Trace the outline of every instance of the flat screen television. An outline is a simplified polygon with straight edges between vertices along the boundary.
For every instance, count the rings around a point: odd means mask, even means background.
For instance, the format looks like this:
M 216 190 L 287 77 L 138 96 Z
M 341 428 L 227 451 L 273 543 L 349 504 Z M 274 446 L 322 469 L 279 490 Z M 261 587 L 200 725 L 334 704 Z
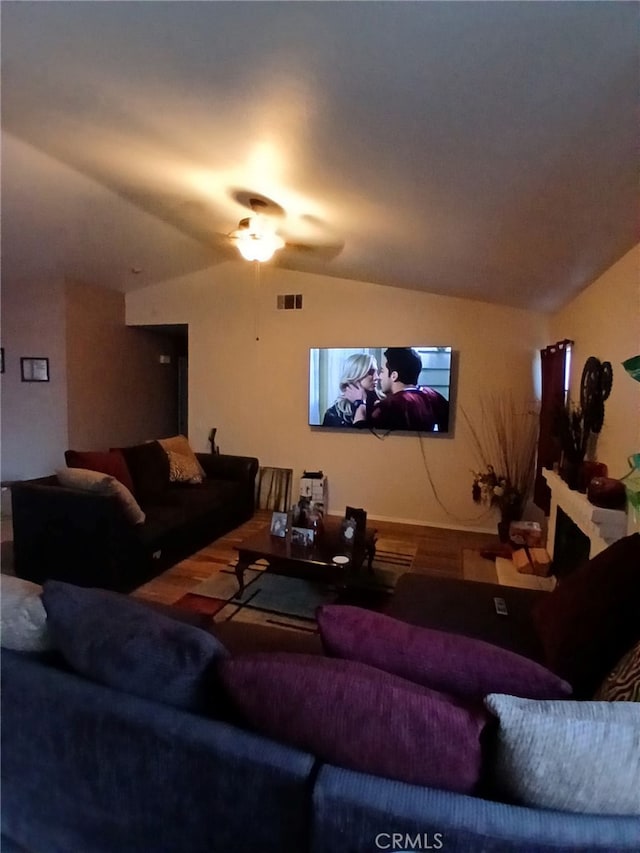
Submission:
M 311 348 L 309 358 L 309 425 L 326 429 L 392 431 L 448 434 L 451 428 L 450 408 L 452 348 L 437 346 L 413 346 L 409 347 Z

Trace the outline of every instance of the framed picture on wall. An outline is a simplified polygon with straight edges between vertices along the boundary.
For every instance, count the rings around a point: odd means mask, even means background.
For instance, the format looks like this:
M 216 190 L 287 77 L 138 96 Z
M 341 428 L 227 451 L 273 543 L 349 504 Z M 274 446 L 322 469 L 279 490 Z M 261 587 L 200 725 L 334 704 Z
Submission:
M 21 367 L 21 381 L 26 382 L 49 382 L 49 359 L 45 357 L 21 357 L 20 361 Z
M 5 371 L 4 347 L 0 347 L 0 373 L 4 373 Z

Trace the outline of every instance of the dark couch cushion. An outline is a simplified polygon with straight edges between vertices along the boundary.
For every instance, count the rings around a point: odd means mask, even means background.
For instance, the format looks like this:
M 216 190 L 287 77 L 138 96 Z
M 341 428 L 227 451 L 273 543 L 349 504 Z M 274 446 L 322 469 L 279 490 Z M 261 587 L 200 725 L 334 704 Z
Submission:
M 107 686 L 145 698 L 188 710 L 201 711 L 215 706 L 215 674 L 213 662 L 227 653 L 222 644 L 208 633 L 156 612 L 143 604 L 120 594 L 97 589 L 83 588 L 57 581 L 48 581 L 43 588 L 42 598 L 47 614 L 47 623 L 53 644 L 78 673 Z
M 123 484 L 129 491 L 134 492 L 134 484 L 123 454 L 118 450 L 102 451 L 91 451 L 81 452 L 68 449 L 65 453 L 65 462 L 69 468 L 81 468 L 99 472 L 113 476 Z
M 336 657 L 359 661 L 425 686 L 469 699 L 482 700 L 488 693 L 505 693 L 526 698 L 553 699 L 568 697 L 571 693 L 570 685 L 539 664 L 505 649 L 476 639 L 432 629 L 417 627 L 382 614 L 351 606 L 326 605 L 318 608 L 317 619 L 324 648 L 327 653 Z
M 540 598 L 550 594 L 544 591 L 515 588 L 497 584 L 479 582 L 414 573 L 405 573 L 399 580 L 386 613 L 408 623 L 477 638 L 509 650 L 539 662 L 544 662 L 543 650 L 533 625 L 532 612 L 533 604 Z M 505 598 L 508 616 L 496 614 L 494 597 Z
M 578 698 L 589 698 L 621 657 L 640 639 L 640 534 L 636 533 L 616 542 L 562 580 L 554 591 L 538 602 L 534 610 L 534 621 L 544 649 L 547 663 L 553 670 L 571 683 Z
M 478 783 L 481 767 L 481 734 L 489 715 L 481 708 L 472 708 L 447 696 L 360 663 L 299 654 L 268 653 L 226 658 L 219 663 L 220 677 L 238 711 L 249 724 L 264 734 L 315 754 L 322 760 L 342 767 L 406 782 L 466 793 L 472 792 Z
M 162 502 L 169 486 L 169 459 L 158 441 L 151 441 L 138 445 L 116 449 L 122 453 L 133 482 L 135 496 L 145 509 L 147 505 Z
M 191 518 L 199 517 L 243 500 L 244 494 L 242 484 L 233 481 L 215 480 L 205 480 L 199 484 L 172 484 L 165 497 L 166 503 L 184 509 Z
M 142 545 L 148 548 L 160 547 L 167 541 L 171 541 L 180 534 L 187 522 L 187 517 L 184 511 L 178 506 L 156 505 L 148 505 L 145 524 L 139 528 L 139 539 Z

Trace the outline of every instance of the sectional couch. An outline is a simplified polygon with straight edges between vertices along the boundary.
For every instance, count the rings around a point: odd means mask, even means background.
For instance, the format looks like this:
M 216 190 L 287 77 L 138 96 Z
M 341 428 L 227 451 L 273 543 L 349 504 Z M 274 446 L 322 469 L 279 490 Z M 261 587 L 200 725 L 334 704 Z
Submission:
M 412 623 L 351 608 L 330 608 L 318 614 L 322 639 L 233 622 L 212 628 L 203 616 L 150 607 L 123 596 L 51 582 L 30 594 L 32 606 L 43 611 L 26 650 L 2 650 L 2 850 L 36 853 L 228 853 L 289 853 L 368 853 L 379 850 L 445 850 L 460 853 L 538 853 L 566 851 L 632 851 L 640 848 L 640 705 L 636 702 L 574 702 L 563 679 L 572 673 L 581 692 L 607 672 L 621 653 L 639 655 L 640 621 L 626 622 L 640 607 L 640 536 L 636 534 L 595 558 L 561 594 L 550 593 L 533 607 L 541 647 L 556 671 L 470 636 L 416 627 L 415 599 Z M 581 618 L 588 616 L 598 653 L 588 675 L 571 633 Z M 612 641 L 606 612 L 613 603 L 624 624 Z M 482 771 L 468 774 L 467 756 L 482 757 Z M 603 799 L 602 811 L 585 807 L 593 795 Z M 591 586 L 596 598 L 582 598 L 581 586 Z M 511 751 L 531 766 L 511 765 Z M 433 733 L 440 710 L 443 729 Z M 491 691 L 485 708 L 477 699 Z M 524 785 L 538 773 L 537 787 Z
M 40 584 L 49 578 L 124 592 L 131 591 L 177 562 L 250 518 L 254 512 L 255 488 L 258 460 L 252 457 L 200 453 L 192 455 L 202 473 L 190 479 L 171 480 L 169 457 L 158 440 L 105 453 L 67 453 L 67 460 L 74 465 L 51 476 L 16 483 L 12 488 L 15 569 L 18 576 Z M 84 471 L 84 479 L 68 480 L 69 472 L 82 473 L 81 465 L 97 466 L 98 471 L 93 479 Z

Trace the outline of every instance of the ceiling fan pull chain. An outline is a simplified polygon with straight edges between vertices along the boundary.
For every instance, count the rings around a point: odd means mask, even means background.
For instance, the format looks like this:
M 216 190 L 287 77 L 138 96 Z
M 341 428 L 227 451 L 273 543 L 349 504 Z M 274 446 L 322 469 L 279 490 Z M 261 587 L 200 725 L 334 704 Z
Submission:
M 259 301 L 260 297 L 260 269 L 261 265 L 259 260 L 253 261 L 254 271 L 254 326 L 255 340 L 259 342 L 260 312 L 260 305 Z

